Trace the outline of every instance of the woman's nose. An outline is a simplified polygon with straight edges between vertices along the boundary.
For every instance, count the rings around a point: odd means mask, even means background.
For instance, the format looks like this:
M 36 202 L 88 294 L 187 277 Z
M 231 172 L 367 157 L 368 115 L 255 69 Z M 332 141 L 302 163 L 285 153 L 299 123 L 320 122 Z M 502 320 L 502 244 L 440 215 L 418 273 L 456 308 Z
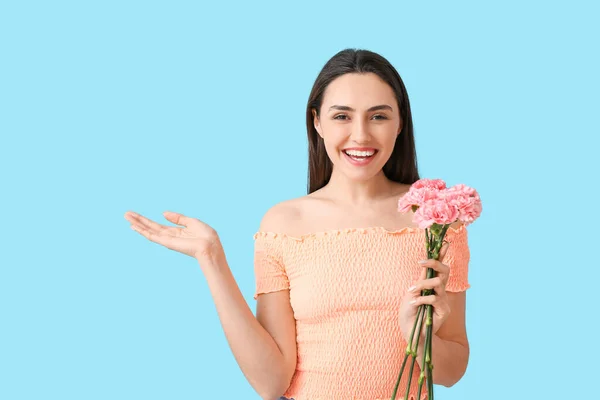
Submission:
M 351 127 L 350 139 L 358 143 L 367 143 L 370 139 L 370 134 L 367 127 L 366 123 L 360 120 L 361 119 L 356 119 Z

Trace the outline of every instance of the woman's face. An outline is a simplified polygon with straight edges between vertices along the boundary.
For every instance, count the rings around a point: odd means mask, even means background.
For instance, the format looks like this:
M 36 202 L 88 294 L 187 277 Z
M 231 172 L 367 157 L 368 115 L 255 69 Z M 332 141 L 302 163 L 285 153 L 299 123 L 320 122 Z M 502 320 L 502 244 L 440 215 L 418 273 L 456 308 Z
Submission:
M 341 76 L 332 81 L 325 91 L 319 117 L 313 112 L 315 128 L 324 141 L 327 153 L 333 164 L 335 169 L 352 179 L 365 180 L 379 173 L 392 154 L 397 136 L 402 128 L 396 97 L 390 86 L 373 73 L 360 74 L 350 73 Z

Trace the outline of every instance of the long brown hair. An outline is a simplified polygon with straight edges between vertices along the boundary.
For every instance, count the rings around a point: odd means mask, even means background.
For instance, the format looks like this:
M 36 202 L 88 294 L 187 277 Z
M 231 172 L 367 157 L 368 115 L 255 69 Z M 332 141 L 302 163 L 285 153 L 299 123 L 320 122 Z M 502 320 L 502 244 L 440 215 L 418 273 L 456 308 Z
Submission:
M 332 81 L 343 74 L 352 73 L 375 73 L 391 87 L 395 93 L 403 126 L 401 131 L 396 140 L 393 152 L 383 168 L 384 173 L 387 178 L 393 181 L 406 184 L 411 184 L 419 180 L 412 120 L 409 99 L 405 86 L 398 72 L 385 58 L 378 54 L 367 50 L 357 49 L 346 49 L 337 53 L 326 63 L 316 79 L 311 91 L 307 104 L 306 117 L 309 151 L 308 192 L 309 194 L 321 188 L 327 184 L 332 174 L 333 165 L 326 152 L 325 146 L 314 125 L 313 109 L 319 117 L 325 89 Z

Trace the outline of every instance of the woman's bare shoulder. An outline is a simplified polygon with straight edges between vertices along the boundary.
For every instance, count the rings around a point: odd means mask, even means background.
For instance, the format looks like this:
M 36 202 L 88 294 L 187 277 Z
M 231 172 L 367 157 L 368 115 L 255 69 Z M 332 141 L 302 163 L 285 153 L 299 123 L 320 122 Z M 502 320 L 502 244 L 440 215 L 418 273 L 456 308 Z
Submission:
M 271 232 L 286 233 L 286 227 L 292 223 L 301 219 L 302 212 L 303 198 L 307 196 L 302 196 L 304 197 L 290 199 L 279 202 L 269 208 L 265 213 L 261 221 L 259 229 L 261 231 Z
M 324 199 L 314 195 L 307 195 L 282 201 L 274 205 L 266 211 L 261 221 L 259 229 L 260 231 L 281 233 L 289 235 L 294 235 L 303 230 L 303 224 L 315 208 L 324 203 Z

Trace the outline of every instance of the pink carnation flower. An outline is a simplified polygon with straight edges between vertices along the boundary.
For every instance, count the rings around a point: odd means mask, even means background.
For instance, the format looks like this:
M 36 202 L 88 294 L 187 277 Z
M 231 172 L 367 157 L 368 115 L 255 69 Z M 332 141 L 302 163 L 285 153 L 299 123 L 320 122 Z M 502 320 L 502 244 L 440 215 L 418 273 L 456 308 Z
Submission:
M 458 184 L 448 189 L 443 191 L 442 195 L 448 203 L 457 209 L 459 213 L 458 219 L 467 225 L 471 223 L 480 216 L 482 209 L 480 197 L 476 190 L 463 184 Z
M 450 224 L 458 220 L 467 225 L 471 223 L 480 216 L 482 209 L 480 197 L 476 190 L 463 184 L 458 184 L 450 188 L 446 188 L 446 183 L 440 179 L 431 179 L 423 178 L 412 184 L 408 192 L 398 200 L 398 212 L 407 212 L 415 209 L 414 222 L 421 227 L 429 227 L 434 223 L 442 225 L 445 224 Z
M 401 197 L 398 202 L 398 212 L 407 212 L 411 210 L 413 206 L 419 207 L 423 204 L 428 200 L 437 199 L 440 191 L 436 188 L 425 186 L 418 188 L 411 186 L 408 192 Z
M 479 199 L 479 195 L 476 190 L 466 185 L 461 183 L 462 184 L 457 184 L 446 190 L 446 191 L 453 192 L 460 192 L 466 195 L 467 196 L 474 197 L 478 199 Z
M 459 210 L 453 205 L 449 203 L 442 197 L 435 199 L 430 199 L 424 202 L 415 213 L 414 218 L 414 222 L 422 229 L 426 229 L 435 223 L 441 225 L 453 223 L 459 218 Z
M 446 184 L 443 180 L 439 179 L 433 179 L 423 178 L 419 180 L 412 184 L 411 188 L 419 189 L 425 187 L 440 190 L 446 189 Z

